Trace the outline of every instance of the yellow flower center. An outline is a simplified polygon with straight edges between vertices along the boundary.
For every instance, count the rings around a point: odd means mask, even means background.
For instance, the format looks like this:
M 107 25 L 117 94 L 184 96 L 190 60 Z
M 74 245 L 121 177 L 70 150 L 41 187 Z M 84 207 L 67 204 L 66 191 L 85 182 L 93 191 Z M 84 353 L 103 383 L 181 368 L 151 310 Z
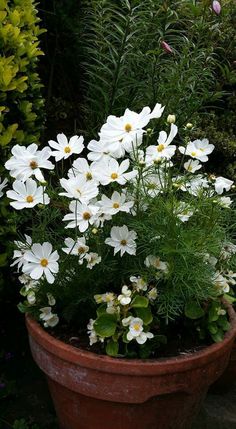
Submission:
M 129 133 L 132 129 L 132 125 L 128 123 L 125 125 L 125 131 Z
M 136 331 L 139 331 L 140 329 L 140 325 L 138 323 L 133 325 L 133 329 Z
M 123 238 L 120 242 L 121 245 L 123 246 L 127 245 L 127 241 L 124 239 Z
M 42 258 L 40 262 L 41 266 L 46 267 L 48 264 L 48 260 L 44 258 L 43 259 Z
M 191 152 L 191 156 L 196 156 L 196 152 Z
M 118 209 L 120 207 L 119 203 L 114 203 L 113 206 L 113 208 Z
M 190 164 L 188 167 L 188 171 L 190 171 L 190 173 L 193 169 L 193 168 Z
M 83 219 L 85 220 L 89 220 L 91 218 L 91 214 L 88 212 L 84 212 L 83 215 Z
M 66 153 L 70 153 L 71 152 L 71 148 L 68 146 L 67 145 L 64 149 L 65 154 Z
M 86 175 L 86 179 L 88 180 L 92 180 L 92 178 L 93 178 L 91 173 L 89 171 Z
M 114 180 L 118 178 L 118 174 L 116 173 L 112 173 L 111 176 L 112 179 Z
M 30 164 L 31 169 L 33 169 L 33 170 L 37 168 L 38 166 L 37 162 L 35 161 L 31 161 Z
M 162 152 L 165 148 L 166 147 L 162 144 L 159 144 L 157 147 L 157 151 L 160 152 Z
M 85 253 L 86 248 L 85 250 L 85 248 L 81 246 L 81 247 L 78 248 L 78 254 L 82 254 Z
M 34 200 L 32 196 L 30 195 L 29 194 L 26 198 L 26 200 L 28 203 L 32 203 Z

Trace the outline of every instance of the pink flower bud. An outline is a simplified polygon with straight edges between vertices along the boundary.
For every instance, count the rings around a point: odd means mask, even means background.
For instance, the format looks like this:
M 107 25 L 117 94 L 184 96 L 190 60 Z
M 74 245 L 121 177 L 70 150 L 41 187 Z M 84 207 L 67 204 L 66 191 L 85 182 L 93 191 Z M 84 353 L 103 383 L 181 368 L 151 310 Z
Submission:
M 169 53 L 173 53 L 173 51 L 169 44 L 167 42 L 163 41 L 161 42 L 161 46 L 165 52 Z
M 220 15 L 221 11 L 221 5 L 218 0 L 214 0 L 212 4 L 212 10 L 218 15 Z

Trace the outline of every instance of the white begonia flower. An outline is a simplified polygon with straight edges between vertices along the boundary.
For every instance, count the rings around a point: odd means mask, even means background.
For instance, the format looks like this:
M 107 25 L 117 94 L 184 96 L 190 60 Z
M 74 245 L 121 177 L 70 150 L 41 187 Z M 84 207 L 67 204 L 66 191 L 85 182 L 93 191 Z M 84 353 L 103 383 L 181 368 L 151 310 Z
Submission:
M 131 276 L 130 279 L 130 280 L 132 284 L 138 292 L 139 291 L 146 291 L 148 286 L 147 282 L 142 278 L 140 277 Z
M 88 145 L 87 147 L 90 152 L 89 152 L 87 156 L 88 160 L 96 162 L 101 161 L 105 161 L 111 157 L 111 155 L 108 146 L 109 146 L 109 142 L 100 140 L 101 141 L 91 140 Z
M 161 131 L 159 134 L 158 141 L 158 145 L 152 145 L 148 147 L 147 146 L 146 154 L 147 160 L 149 163 L 151 158 L 154 161 L 160 160 L 163 158 L 167 159 L 171 159 L 174 155 L 176 150 L 176 146 L 174 145 L 170 145 L 171 141 L 172 142 L 176 135 L 178 131 L 178 129 L 176 125 L 172 123 L 169 136 L 168 137 L 166 131 Z
M 132 292 L 125 284 L 122 288 L 121 292 L 123 292 L 119 295 L 118 296 L 118 300 L 120 303 L 120 304 L 124 306 L 130 304 L 131 300 L 131 296 Z
M 126 201 L 126 195 L 123 193 L 120 194 L 116 191 L 114 191 L 110 199 L 107 196 L 103 194 L 100 201 L 99 200 L 98 204 L 100 207 L 102 212 L 105 214 L 115 215 L 117 213 L 121 211 L 124 212 L 129 213 L 134 204 L 134 201 Z
M 13 259 L 15 259 L 15 261 L 9 266 L 13 266 L 17 265 L 18 272 L 25 262 L 24 255 L 25 257 L 25 252 L 31 248 L 32 242 L 32 238 L 29 236 L 25 234 L 25 242 L 18 241 L 14 241 L 14 243 L 18 249 L 16 250 L 14 250 Z
M 123 227 L 113 226 L 110 233 L 110 237 L 105 240 L 105 243 L 112 247 L 114 247 L 114 255 L 120 251 L 121 255 L 122 257 L 126 251 L 129 255 L 135 255 L 136 253 L 136 243 L 135 241 L 137 237 L 137 233 L 133 230 L 130 231 L 126 225 L 121 226 Z
M 182 201 L 180 201 L 176 209 L 174 211 L 175 215 L 183 222 L 187 222 L 189 219 L 194 213 L 194 211 L 190 209 L 189 205 L 186 203 Z
M 186 147 L 180 146 L 179 149 L 180 152 L 185 155 L 190 156 L 195 159 L 197 159 L 202 162 L 206 162 L 208 161 L 208 157 L 207 155 L 211 154 L 214 149 L 215 146 L 213 144 L 209 144 L 209 143 L 208 139 L 205 139 L 201 140 L 196 140 L 192 142 L 189 143 Z
M 157 103 L 152 112 L 149 107 L 144 107 L 139 114 L 128 109 L 126 109 L 124 115 L 120 117 L 117 117 L 113 115 L 108 116 L 107 121 L 102 127 L 100 133 L 99 133 L 101 140 L 112 142 L 117 142 L 121 140 L 129 146 L 131 142 L 135 143 L 136 139 L 140 137 L 145 131 L 142 129 L 148 124 L 151 119 L 156 118 L 160 118 L 164 109 L 161 105 Z
M 227 279 L 229 284 L 234 285 L 236 285 L 236 273 L 233 272 L 233 271 L 229 271 L 225 273 L 224 274 Z
M 130 323 L 132 319 L 132 316 L 128 316 L 127 318 L 122 319 L 122 325 L 125 327 L 129 326 Z
M 155 287 L 151 288 L 148 292 L 148 299 L 151 301 L 157 300 L 156 299 L 158 295 L 157 289 L 158 288 Z
M 67 247 L 61 249 L 65 252 L 65 253 L 77 256 L 79 256 L 79 263 L 83 263 L 82 262 L 86 254 L 89 250 L 89 246 L 86 245 L 86 241 L 85 237 L 78 237 L 76 241 L 73 239 L 68 237 L 68 238 L 65 239 L 65 244 Z
M 144 344 L 148 338 L 149 340 L 155 336 L 150 332 L 144 332 L 143 329 L 143 320 L 137 317 L 131 317 L 133 316 L 130 317 L 122 320 L 123 327 L 124 326 L 129 326 L 129 330 L 127 334 L 127 340 L 131 342 L 134 338 L 138 344 Z
M 36 301 L 36 296 L 34 291 L 30 291 L 27 295 L 27 300 L 30 305 L 34 305 Z
M 189 159 L 188 161 L 184 163 L 184 167 L 186 171 L 193 173 L 194 173 L 200 169 L 202 168 L 202 164 L 200 164 L 199 160 L 197 160 Z
M 98 186 L 96 182 L 92 180 L 91 181 L 87 181 L 85 177 L 81 176 L 77 176 L 69 179 L 65 179 L 65 178 L 60 179 L 60 183 L 61 185 L 67 192 L 63 192 L 58 195 L 60 195 L 65 196 L 69 198 L 77 199 L 83 203 L 87 203 L 98 195 L 99 189 L 98 191 Z
M 135 170 L 125 173 L 128 169 L 131 162 L 127 159 L 121 162 L 120 166 L 116 159 L 110 158 L 110 159 L 103 161 L 95 163 L 94 167 L 95 173 L 96 171 L 97 178 L 102 185 L 107 185 L 110 183 L 116 182 L 122 185 L 126 184 L 126 183 L 131 180 L 139 173 Z
M 100 183 L 97 179 L 95 169 L 94 170 L 95 163 L 91 163 L 91 165 L 89 165 L 88 161 L 84 158 L 78 158 L 73 162 L 72 167 L 68 172 L 68 176 L 69 178 L 73 178 L 78 176 L 82 176 L 87 180 L 85 181 L 89 181 L 93 180 L 95 182 Z
M 27 292 L 32 289 L 37 289 L 39 284 L 39 282 L 35 280 L 34 280 L 29 276 L 25 274 L 20 275 L 18 278 L 20 282 L 20 283 L 24 285 L 24 289 L 26 293 Z
M 221 195 L 224 191 L 229 191 L 234 182 L 233 181 L 226 178 L 219 176 L 221 177 L 217 177 L 215 181 L 215 191 L 219 194 Z
M 101 261 L 101 256 L 100 256 L 96 253 L 92 252 L 85 254 L 85 259 L 87 262 L 87 267 L 88 269 L 92 269 L 95 265 L 100 263 Z
M 58 273 L 59 269 L 58 260 L 59 256 L 57 251 L 52 252 L 52 246 L 50 242 L 45 242 L 41 245 L 40 243 L 36 243 L 32 245 L 31 250 L 26 250 L 24 257 L 25 261 L 22 268 L 22 271 L 27 274 L 33 279 L 37 280 L 44 275 L 50 284 L 54 283 L 55 279 L 54 274 Z
M 40 309 L 40 311 L 41 313 L 39 317 L 44 323 L 44 327 L 54 327 L 58 324 L 59 320 L 58 316 L 50 311 L 53 309 L 50 307 L 44 307 Z
M 63 221 L 70 221 L 66 227 L 64 228 L 74 228 L 78 227 L 79 231 L 83 232 L 87 230 L 89 226 L 94 224 L 96 219 L 96 216 L 99 210 L 99 207 L 89 204 L 91 205 L 81 203 L 77 201 L 72 201 L 69 206 L 70 213 L 64 216 Z
M 0 199 L 4 194 L 4 192 L 2 192 L 5 187 L 6 187 L 8 182 L 6 178 L 1 182 L 1 176 L 0 179 Z
M 148 255 L 145 259 L 144 263 L 149 269 L 149 267 L 153 267 L 158 270 L 162 271 L 166 273 L 168 272 L 168 263 L 160 260 L 160 258 L 153 255 Z
M 37 187 L 37 182 L 30 178 L 24 182 L 17 180 L 13 182 L 13 190 L 9 190 L 6 194 L 9 199 L 16 200 L 10 202 L 10 205 L 17 210 L 21 210 L 25 208 L 33 208 L 38 204 L 42 204 L 46 205 L 49 204 L 50 200 L 49 196 L 44 192 L 43 186 Z
M 79 154 L 83 151 L 84 147 L 83 143 L 84 139 L 82 136 L 78 136 L 76 135 L 70 138 L 69 141 L 65 134 L 62 133 L 57 135 L 57 142 L 52 140 L 48 142 L 50 147 L 51 147 L 56 150 L 51 152 L 51 156 L 55 156 L 55 161 L 57 162 L 63 159 L 66 159 L 73 154 Z
M 233 201 L 230 197 L 220 197 L 218 201 L 218 202 L 220 205 L 221 206 L 224 208 L 229 208 L 231 205 Z
M 228 282 L 228 279 L 224 277 L 221 273 L 217 271 L 214 276 L 213 279 L 213 283 L 215 284 L 216 288 L 220 295 L 221 294 L 227 293 L 231 290 L 230 289 Z
M 52 294 L 51 293 L 47 293 L 48 304 L 51 306 L 54 306 L 56 304 L 56 300 Z
M 94 326 L 95 320 L 91 319 L 90 319 L 88 324 L 87 327 L 88 330 L 87 333 L 89 335 L 90 345 L 91 346 L 99 341 L 103 343 L 104 342 L 104 338 L 97 335 L 96 331 L 95 331 Z
M 116 300 L 116 295 L 112 292 L 107 292 L 103 294 L 96 294 L 94 297 L 95 300 L 97 304 L 105 303 L 109 304 L 108 303 L 114 302 L 115 298 Z
M 174 124 L 176 121 L 176 115 L 172 114 L 169 114 L 167 118 L 167 123 Z
M 18 145 L 14 146 L 11 151 L 13 155 L 5 164 L 6 169 L 10 171 L 10 175 L 18 180 L 25 181 L 32 176 L 35 176 L 38 181 L 45 182 L 41 169 L 46 169 L 50 170 L 54 169 L 54 165 L 48 159 L 51 155 L 51 151 L 49 147 L 46 147 L 41 150 L 38 150 L 38 146 L 34 143 L 27 147 Z

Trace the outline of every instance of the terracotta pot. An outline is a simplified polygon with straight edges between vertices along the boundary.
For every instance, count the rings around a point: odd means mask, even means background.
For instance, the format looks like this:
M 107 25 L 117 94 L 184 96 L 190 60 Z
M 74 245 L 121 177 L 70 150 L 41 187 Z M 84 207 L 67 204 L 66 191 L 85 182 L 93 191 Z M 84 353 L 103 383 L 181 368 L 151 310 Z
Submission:
M 53 398 L 61 429 L 189 429 L 193 420 L 209 387 L 221 374 L 227 366 L 230 354 L 236 333 L 236 322 L 233 308 L 228 308 L 231 321 L 231 328 L 221 343 L 212 345 L 201 351 L 172 358 L 155 360 L 136 360 L 120 359 L 99 355 L 79 349 L 61 342 L 50 335 L 36 322 L 27 315 L 26 319 L 31 349 L 34 358 L 38 365 L 47 376 L 50 390 Z
M 211 392 L 214 393 L 222 392 L 226 392 L 232 388 L 236 382 L 236 341 L 235 341 L 232 348 L 231 353 L 229 360 L 228 365 L 223 373 L 220 377 L 213 385 L 211 388 Z

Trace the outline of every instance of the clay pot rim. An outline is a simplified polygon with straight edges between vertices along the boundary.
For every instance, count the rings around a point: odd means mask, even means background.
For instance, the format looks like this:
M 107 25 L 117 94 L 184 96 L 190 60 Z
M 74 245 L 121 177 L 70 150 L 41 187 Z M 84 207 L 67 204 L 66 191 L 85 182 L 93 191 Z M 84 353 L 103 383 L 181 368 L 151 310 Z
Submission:
M 33 319 L 30 315 L 26 314 L 26 323 L 29 335 L 38 343 L 51 354 L 63 360 L 86 368 L 97 369 L 103 372 L 112 372 L 118 374 L 127 374 L 147 376 L 160 374 L 164 375 L 170 373 L 187 371 L 192 368 L 200 367 L 206 365 L 211 361 L 216 360 L 218 355 L 222 355 L 222 348 L 231 342 L 233 343 L 236 336 L 236 314 L 232 306 L 225 302 L 230 320 L 231 328 L 226 333 L 224 338 L 221 342 L 213 344 L 201 350 L 195 352 L 168 358 L 152 359 L 137 359 L 115 358 L 104 355 L 100 355 L 75 347 L 57 339 L 44 330 L 38 322 Z

